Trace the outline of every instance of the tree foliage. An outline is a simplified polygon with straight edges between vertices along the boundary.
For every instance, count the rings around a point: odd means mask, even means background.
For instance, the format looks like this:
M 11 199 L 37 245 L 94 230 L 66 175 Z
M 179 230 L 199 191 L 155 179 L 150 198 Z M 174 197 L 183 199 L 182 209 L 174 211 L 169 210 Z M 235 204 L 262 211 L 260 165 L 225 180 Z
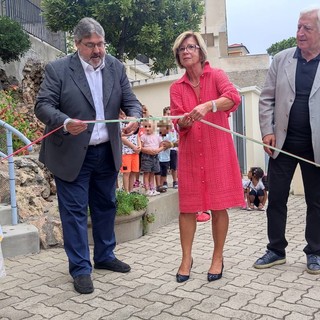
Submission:
M 199 31 L 200 24 L 204 11 L 204 7 L 203 0 L 42 0 L 42 6 L 44 18 L 46 19 L 48 28 L 55 32 L 60 31 L 64 31 L 71 32 L 79 20 L 84 17 L 91 17 L 100 22 L 104 29 L 106 34 L 106 40 L 109 45 L 109 51 L 119 59 L 123 61 L 134 58 L 141 54 L 146 56 L 154 61 L 152 68 L 153 72 L 163 72 L 175 66 L 171 49 L 175 38 L 181 33 L 187 30 Z
M 296 46 L 296 38 L 294 37 L 290 37 L 290 38 L 282 40 L 282 41 L 274 43 L 267 49 L 267 53 L 271 56 L 273 57 L 275 54 L 285 49 L 290 48 Z
M 14 61 L 18 61 L 23 55 L 25 53 L 30 49 L 31 43 L 28 34 L 24 32 L 19 23 L 13 20 L 6 16 L 0 16 L 0 57 L 3 63 L 8 63 Z

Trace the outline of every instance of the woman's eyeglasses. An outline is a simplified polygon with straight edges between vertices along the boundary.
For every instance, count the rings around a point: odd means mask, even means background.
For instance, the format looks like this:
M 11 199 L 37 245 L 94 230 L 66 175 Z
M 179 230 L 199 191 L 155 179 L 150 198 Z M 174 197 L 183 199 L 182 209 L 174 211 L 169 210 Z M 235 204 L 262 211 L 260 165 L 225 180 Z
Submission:
M 189 53 L 197 51 L 195 50 L 201 48 L 197 45 L 193 44 L 190 44 L 185 47 L 182 46 L 182 47 L 177 48 L 177 53 L 180 54 L 184 53 L 185 51 L 189 52 Z

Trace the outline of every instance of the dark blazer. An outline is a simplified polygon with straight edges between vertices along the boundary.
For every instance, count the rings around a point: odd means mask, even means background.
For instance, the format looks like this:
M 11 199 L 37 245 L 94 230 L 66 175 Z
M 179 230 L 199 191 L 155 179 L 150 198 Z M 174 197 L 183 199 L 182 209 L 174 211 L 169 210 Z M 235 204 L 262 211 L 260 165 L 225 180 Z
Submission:
M 73 118 L 83 120 L 95 120 L 96 114 L 92 95 L 78 53 L 71 55 L 47 64 L 45 70 L 45 76 L 36 99 L 35 114 L 39 120 L 45 124 L 45 134 L 62 125 L 67 118 Z M 74 181 L 78 175 L 84 160 L 94 124 L 88 124 L 88 130 L 76 136 L 66 133 L 61 129 L 50 135 L 42 141 L 39 159 L 55 176 L 67 181 Z M 132 91 L 126 74 L 124 65 L 114 57 L 106 54 L 105 61 L 105 67 L 102 69 L 105 119 L 118 119 L 120 107 L 128 116 L 142 117 L 141 105 Z M 121 165 L 121 135 L 119 123 L 108 123 L 107 125 L 115 165 L 117 172 Z

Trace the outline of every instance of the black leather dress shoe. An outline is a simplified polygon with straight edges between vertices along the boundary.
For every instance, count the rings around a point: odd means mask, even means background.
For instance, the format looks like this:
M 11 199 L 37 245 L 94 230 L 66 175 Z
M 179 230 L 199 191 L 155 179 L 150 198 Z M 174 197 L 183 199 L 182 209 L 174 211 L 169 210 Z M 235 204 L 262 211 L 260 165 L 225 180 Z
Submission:
M 82 294 L 89 294 L 93 292 L 94 290 L 93 283 L 89 274 L 84 274 L 82 275 L 81 275 L 74 277 L 74 287 L 76 291 Z
M 320 274 L 320 256 L 318 255 L 308 254 L 307 257 L 307 272 L 311 274 Z
M 115 258 L 114 260 L 110 261 L 101 262 L 97 263 L 94 264 L 94 268 L 97 269 L 104 269 L 116 272 L 126 273 L 130 271 L 131 269 L 131 267 L 127 264 Z
M 222 278 L 223 271 L 224 265 L 223 263 L 222 265 L 221 272 L 218 274 L 216 274 L 208 273 L 207 278 L 208 281 L 210 282 L 218 280 Z

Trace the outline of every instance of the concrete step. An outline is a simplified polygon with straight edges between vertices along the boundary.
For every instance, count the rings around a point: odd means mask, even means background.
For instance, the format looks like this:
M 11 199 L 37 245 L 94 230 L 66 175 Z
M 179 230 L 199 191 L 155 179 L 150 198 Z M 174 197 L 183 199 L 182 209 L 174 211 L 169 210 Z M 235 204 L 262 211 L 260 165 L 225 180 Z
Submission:
M 3 239 L 1 243 L 2 251 L 4 258 L 14 257 L 19 255 L 23 255 L 35 253 L 40 253 L 40 240 L 38 230 L 34 225 L 21 223 L 13 226 L 11 225 L 2 225 Z
M 11 206 L 7 204 L 0 203 L 0 225 L 8 225 L 12 224 L 11 211 Z
M 16 225 L 12 225 L 11 210 L 11 205 L 0 203 L 0 223 L 3 233 L 3 239 L 1 243 L 2 251 L 3 255 L 5 258 L 28 254 L 33 253 L 38 253 L 40 250 L 40 242 L 38 229 L 34 226 L 29 224 L 21 223 Z

